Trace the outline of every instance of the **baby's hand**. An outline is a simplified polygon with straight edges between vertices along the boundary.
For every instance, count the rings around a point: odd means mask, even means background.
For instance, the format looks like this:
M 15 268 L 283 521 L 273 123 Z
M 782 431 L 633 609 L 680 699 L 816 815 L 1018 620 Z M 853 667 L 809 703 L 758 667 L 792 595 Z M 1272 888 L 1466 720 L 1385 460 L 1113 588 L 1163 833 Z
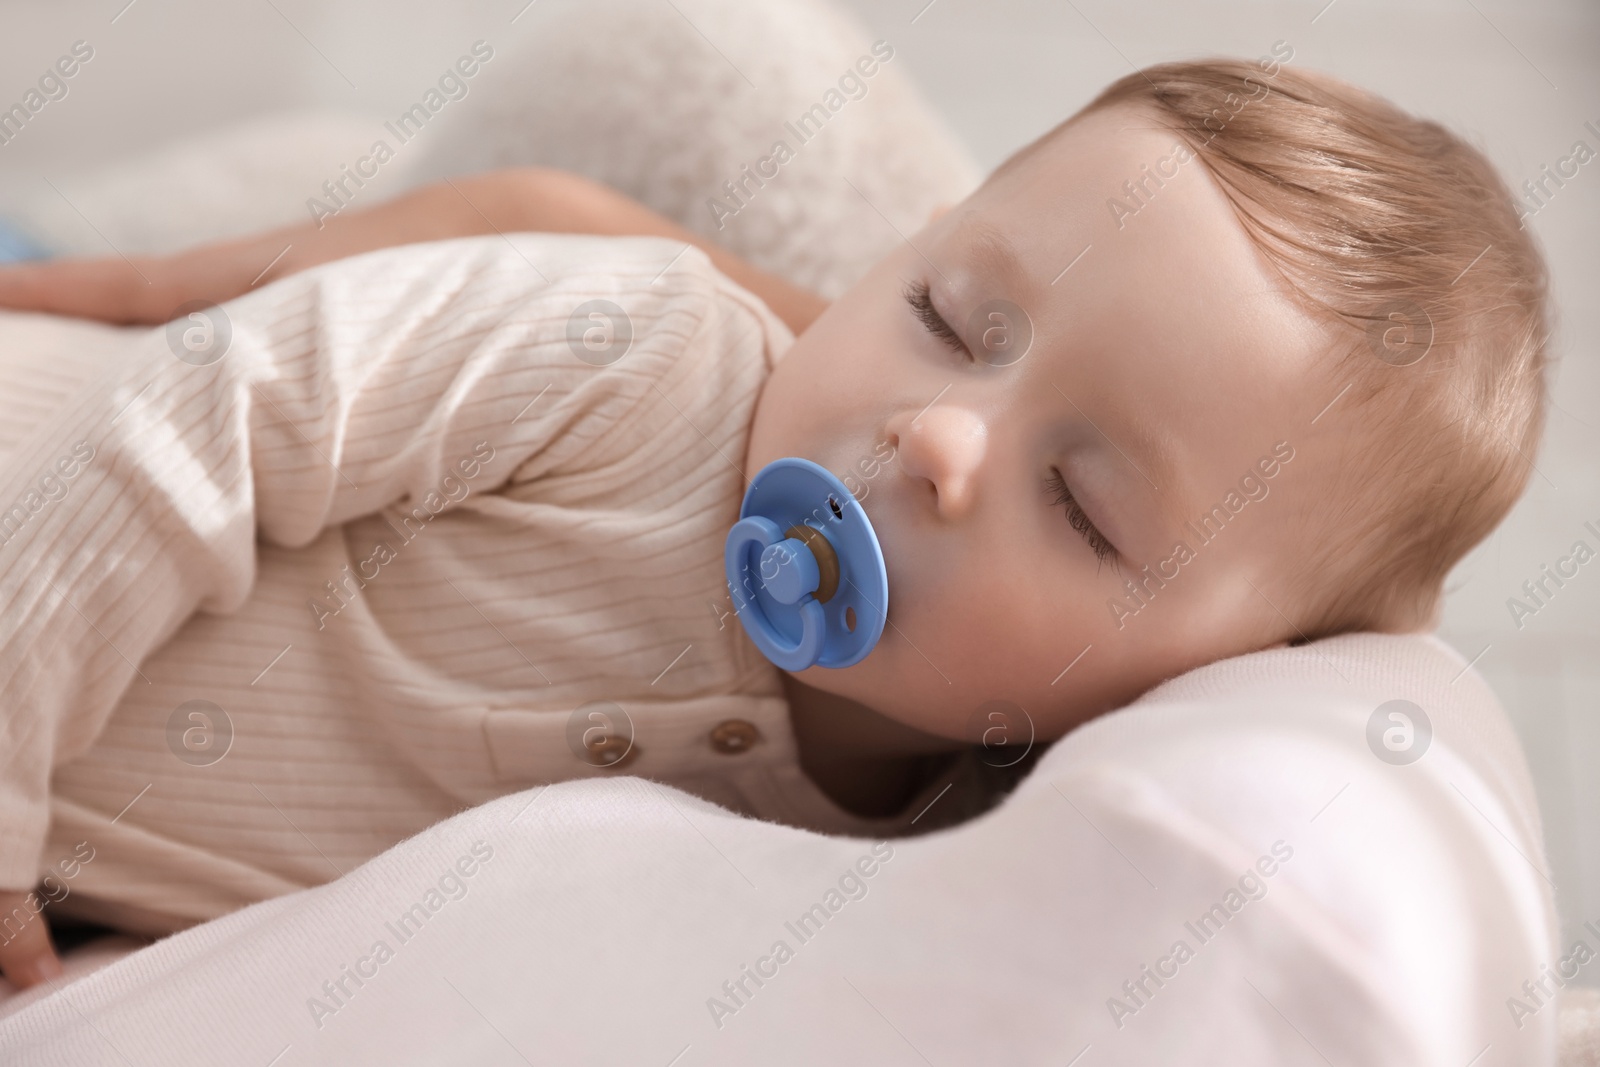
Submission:
M 0 891 L 0 908 L 1 936 L 10 935 L 8 940 L 0 943 L 0 972 L 15 986 L 23 989 L 62 975 L 62 965 L 51 942 L 47 926 L 42 914 L 36 913 L 26 905 L 28 891 Z M 17 915 L 27 916 L 18 930 L 14 920 Z
M 575 177 L 537 168 L 498 172 L 416 190 L 395 199 L 315 224 L 302 224 L 183 250 L 169 255 L 72 259 L 0 268 L 0 308 L 92 319 L 119 325 L 156 325 L 170 321 L 181 304 L 197 301 L 220 304 L 271 281 L 321 263 L 391 246 L 508 230 L 595 229 L 584 209 L 597 194 Z M 504 224 L 491 223 L 485 210 Z
M 115 324 L 158 324 L 171 316 L 173 294 L 172 275 L 185 273 L 183 263 L 143 256 L 131 261 L 114 258 L 69 260 L 0 267 L 0 308 L 93 319 Z
M 421 189 L 361 211 L 347 213 L 319 225 L 303 224 L 191 248 L 168 255 L 74 259 L 0 267 L 0 308 L 98 320 L 117 325 L 159 325 L 172 319 L 180 306 L 190 302 L 223 303 L 274 280 L 325 262 L 391 246 L 494 232 L 474 201 L 480 200 L 498 217 L 506 214 L 491 202 L 520 192 L 540 203 L 558 198 L 526 189 L 514 170 Z M 542 217 L 531 221 L 518 214 L 510 229 L 540 228 L 527 223 L 556 221 Z

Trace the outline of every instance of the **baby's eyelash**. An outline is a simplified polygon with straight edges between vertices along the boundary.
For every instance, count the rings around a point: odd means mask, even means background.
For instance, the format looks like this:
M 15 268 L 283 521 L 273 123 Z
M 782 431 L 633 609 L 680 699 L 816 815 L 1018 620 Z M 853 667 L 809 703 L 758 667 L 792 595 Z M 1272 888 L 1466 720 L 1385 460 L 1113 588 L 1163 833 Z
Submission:
M 1046 485 L 1056 493 L 1055 504 L 1063 506 L 1070 526 L 1080 534 L 1100 561 L 1112 560 L 1114 566 L 1118 556 L 1116 548 L 1095 526 L 1074 498 L 1059 471 L 1053 469 Z
M 955 351 L 963 351 L 965 346 L 959 334 L 949 325 L 932 305 L 929 286 L 920 280 L 907 284 L 903 294 L 913 313 L 931 334 L 938 338 L 948 347 Z

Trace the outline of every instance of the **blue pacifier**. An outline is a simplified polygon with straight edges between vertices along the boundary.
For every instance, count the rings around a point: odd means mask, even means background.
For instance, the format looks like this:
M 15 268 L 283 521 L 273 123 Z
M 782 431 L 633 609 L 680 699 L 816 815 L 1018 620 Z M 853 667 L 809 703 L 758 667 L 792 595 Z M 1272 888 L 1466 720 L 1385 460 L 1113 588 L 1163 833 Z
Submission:
M 744 496 L 739 519 L 729 531 L 725 548 L 726 575 L 736 612 L 749 636 L 768 659 L 784 670 L 799 671 L 815 664 L 831 668 L 849 667 L 867 656 L 882 634 L 888 602 L 887 576 L 880 545 L 864 509 L 843 483 L 824 467 L 798 456 L 773 460 L 754 477 Z

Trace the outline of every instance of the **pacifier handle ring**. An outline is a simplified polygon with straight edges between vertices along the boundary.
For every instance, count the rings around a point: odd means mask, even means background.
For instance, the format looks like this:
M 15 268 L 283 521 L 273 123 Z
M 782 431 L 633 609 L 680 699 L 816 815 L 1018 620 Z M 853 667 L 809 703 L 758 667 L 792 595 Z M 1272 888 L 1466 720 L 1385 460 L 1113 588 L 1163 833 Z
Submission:
M 795 606 L 800 614 L 802 633 L 798 641 L 791 644 L 773 626 L 762 611 L 752 591 L 751 595 L 739 597 L 748 612 L 746 630 L 764 654 L 776 665 L 786 670 L 797 671 L 812 666 L 820 656 L 824 640 L 826 622 L 822 607 L 813 594 L 807 593 Z M 763 548 L 789 538 L 772 520 L 759 516 L 748 516 L 739 521 L 730 532 L 725 551 L 725 565 L 730 573 L 749 573 L 747 549 L 753 545 Z

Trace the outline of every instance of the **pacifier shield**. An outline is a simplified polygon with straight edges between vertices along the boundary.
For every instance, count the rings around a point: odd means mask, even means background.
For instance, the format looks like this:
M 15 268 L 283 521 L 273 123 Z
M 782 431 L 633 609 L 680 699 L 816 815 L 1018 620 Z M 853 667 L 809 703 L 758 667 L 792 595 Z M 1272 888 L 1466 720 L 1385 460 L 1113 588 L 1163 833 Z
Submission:
M 744 496 L 739 519 L 730 531 L 724 548 L 727 579 L 737 614 L 748 635 L 772 663 L 793 672 L 814 665 L 840 669 L 862 660 L 881 638 L 888 602 L 887 577 L 880 545 L 866 513 L 852 493 L 827 469 L 802 457 L 785 457 L 768 464 L 754 477 Z

